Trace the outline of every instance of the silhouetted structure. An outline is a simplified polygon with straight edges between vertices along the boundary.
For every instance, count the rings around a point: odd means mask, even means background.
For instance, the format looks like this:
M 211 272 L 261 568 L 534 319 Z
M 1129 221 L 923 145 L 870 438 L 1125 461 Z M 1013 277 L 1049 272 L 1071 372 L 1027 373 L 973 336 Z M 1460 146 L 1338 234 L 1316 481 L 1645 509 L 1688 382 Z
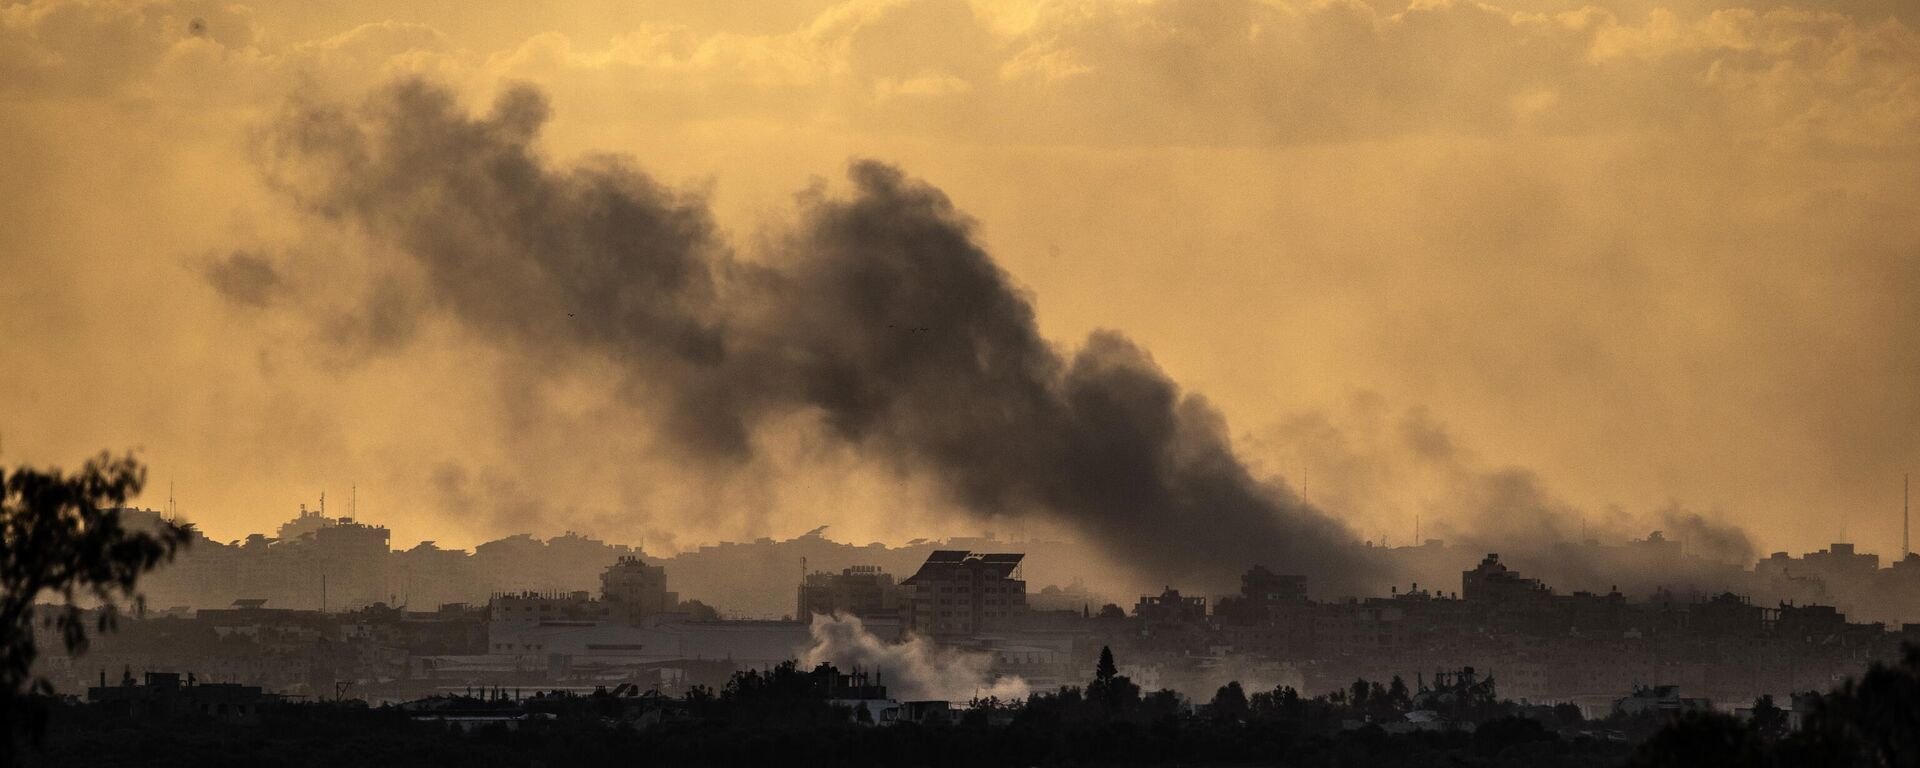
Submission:
M 192 714 L 233 722 L 250 722 L 258 719 L 262 706 L 279 701 L 281 697 L 263 692 L 260 687 L 227 683 L 200 683 L 189 673 L 183 681 L 182 674 L 169 672 L 147 672 L 143 683 L 137 684 L 129 674 L 119 685 L 107 686 L 103 672 L 101 685 L 87 689 L 87 700 L 128 717 L 174 716 Z
M 1015 576 L 1023 557 L 1019 554 L 984 554 L 953 550 L 935 551 L 915 574 L 901 583 L 912 590 L 905 597 L 905 618 L 908 629 L 935 637 L 969 635 L 1006 620 L 1025 610 L 1026 584 Z
M 843 613 L 867 617 L 898 610 L 900 591 L 892 576 L 876 566 L 857 565 L 848 567 L 837 573 L 818 571 L 807 574 L 800 586 L 795 616 L 802 619 L 817 614 Z

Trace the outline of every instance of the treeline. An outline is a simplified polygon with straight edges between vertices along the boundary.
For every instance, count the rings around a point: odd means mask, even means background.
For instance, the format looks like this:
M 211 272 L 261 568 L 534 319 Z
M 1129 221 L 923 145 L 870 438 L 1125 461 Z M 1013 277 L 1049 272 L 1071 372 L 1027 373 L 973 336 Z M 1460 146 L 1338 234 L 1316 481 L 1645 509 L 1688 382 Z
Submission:
M 1059 722 L 1037 717 L 998 727 L 972 719 L 950 724 L 907 723 L 872 728 L 843 721 L 809 727 L 740 727 L 727 722 L 704 720 L 666 723 L 643 730 L 609 726 L 601 720 L 563 718 L 510 730 L 496 726 L 463 733 L 392 710 L 305 704 L 273 709 L 258 725 L 238 726 L 213 722 L 102 721 L 73 710 L 59 712 L 44 744 L 23 753 L 25 765 L 92 766 L 434 765 L 467 767 L 641 764 L 671 766 L 887 766 L 1172 765 L 1559 766 L 1617 765 L 1628 755 L 1626 746 L 1588 739 L 1565 740 L 1532 720 L 1512 719 L 1485 724 L 1475 732 L 1455 731 L 1392 735 L 1375 726 L 1312 736 L 1267 724 L 1232 724 L 1168 716 L 1143 724 L 1128 719 Z
M 1906 645 L 1899 665 L 1875 663 L 1860 677 L 1849 679 L 1830 693 L 1806 695 L 1797 729 L 1793 721 L 1795 713 L 1778 706 L 1770 697 L 1762 697 L 1745 721 L 1723 713 L 1695 713 L 1681 716 L 1650 736 L 1635 754 L 1635 766 L 1747 766 L 1789 768 L 1805 766 L 1920 766 L 1920 646 Z
M 986 765 L 1587 766 L 1899 766 L 1920 764 L 1920 648 L 1909 648 L 1903 664 L 1879 665 L 1825 695 L 1804 697 L 1798 729 L 1794 713 L 1763 698 L 1745 720 L 1722 714 L 1648 715 L 1583 722 L 1576 708 L 1527 707 L 1492 697 L 1490 685 L 1410 692 L 1402 681 L 1357 681 L 1347 689 L 1309 698 L 1285 687 L 1248 693 L 1236 682 L 1222 687 L 1203 706 L 1193 707 L 1172 691 L 1145 692 L 1118 671 L 1106 652 L 1089 684 L 1036 693 L 1020 701 L 976 701 L 957 717 L 877 727 L 826 695 L 837 672 L 830 667 L 806 670 L 792 663 L 740 672 L 719 689 L 695 688 L 680 698 L 552 694 L 517 703 L 463 701 L 530 715 L 511 729 L 499 724 L 463 731 L 403 709 L 308 703 L 267 708 L 260 723 L 244 726 L 194 719 L 130 719 L 73 703 L 53 705 L 47 739 L 24 756 L 29 765 L 342 765 L 554 766 L 643 762 L 652 765 L 982 766 Z M 1452 728 L 1404 731 L 1405 713 L 1413 707 L 1439 707 Z

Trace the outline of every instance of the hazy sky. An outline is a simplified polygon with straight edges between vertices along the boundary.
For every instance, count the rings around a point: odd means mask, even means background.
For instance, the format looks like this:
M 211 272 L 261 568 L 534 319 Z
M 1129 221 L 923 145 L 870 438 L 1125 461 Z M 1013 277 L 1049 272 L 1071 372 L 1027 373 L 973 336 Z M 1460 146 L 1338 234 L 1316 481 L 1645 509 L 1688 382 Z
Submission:
M 632 166 L 712 218 L 713 242 L 743 264 L 776 263 L 820 196 L 846 195 L 849 160 L 879 159 L 943 191 L 1032 304 L 1041 335 L 1071 351 L 1101 328 L 1129 335 L 1169 377 L 1218 408 L 1241 455 L 1367 537 L 1410 538 L 1415 513 L 1427 531 L 1457 535 L 1526 526 L 1486 499 L 1489 479 L 1525 478 L 1558 532 L 1609 520 L 1636 536 L 1677 507 L 1743 526 L 1761 548 L 1805 551 L 1844 535 L 1877 552 L 1898 548 L 1901 474 L 1920 462 L 1920 6 L 1905 0 L 1829 2 L 1006 2 L 510 2 L 111 3 L 55 1 L 0 5 L 0 463 L 71 464 L 101 449 L 138 447 L 154 473 L 146 501 L 157 506 L 172 481 L 182 509 L 218 539 L 267 528 L 325 492 L 335 513 L 356 487 L 363 514 L 394 527 L 397 544 L 427 538 L 462 546 L 508 532 L 576 529 L 665 549 L 736 536 L 790 536 L 824 523 L 856 541 L 1022 528 L 1021 521 L 956 516 L 942 487 L 824 439 L 803 413 L 759 433 L 753 459 L 725 474 L 687 467 L 685 449 L 649 426 L 672 406 L 632 408 L 603 359 L 571 355 L 560 373 L 523 374 L 555 360 L 496 340 L 393 270 L 395 244 L 314 206 L 276 148 L 292 114 L 331 111 L 377 121 L 384 86 L 414 76 L 450 89 L 464 112 L 511 124 L 494 99 L 524 84 L 549 103 L 531 146 L 550 169 Z

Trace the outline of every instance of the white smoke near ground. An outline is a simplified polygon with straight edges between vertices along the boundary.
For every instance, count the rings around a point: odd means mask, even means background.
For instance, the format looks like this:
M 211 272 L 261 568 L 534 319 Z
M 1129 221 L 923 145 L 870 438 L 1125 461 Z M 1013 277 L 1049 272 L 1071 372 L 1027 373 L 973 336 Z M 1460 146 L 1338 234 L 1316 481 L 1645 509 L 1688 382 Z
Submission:
M 844 672 L 856 669 L 880 675 L 892 698 L 904 701 L 930 700 L 967 701 L 978 698 L 1025 699 L 1031 690 L 1020 676 L 996 677 L 991 670 L 991 655 L 941 648 L 918 635 L 898 643 L 887 643 L 866 629 L 861 618 L 837 613 L 831 616 L 815 614 L 811 626 L 812 643 L 804 659 L 808 666 L 829 662 Z

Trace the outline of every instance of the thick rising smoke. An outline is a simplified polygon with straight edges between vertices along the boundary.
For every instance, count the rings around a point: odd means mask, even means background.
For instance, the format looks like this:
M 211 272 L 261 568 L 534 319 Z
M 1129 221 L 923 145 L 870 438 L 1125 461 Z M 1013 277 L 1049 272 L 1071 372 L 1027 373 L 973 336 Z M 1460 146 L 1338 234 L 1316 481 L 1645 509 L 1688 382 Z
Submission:
M 989 655 L 941 648 L 917 636 L 898 643 L 886 643 L 865 628 L 861 619 L 850 615 L 814 615 L 811 627 L 812 643 L 804 657 L 808 666 L 829 662 L 844 672 L 856 669 L 879 674 L 891 697 L 902 701 L 925 700 L 967 701 L 992 697 L 1007 700 L 1025 700 L 1030 689 L 1019 676 L 995 677 L 991 672 L 992 660 Z
M 1235 454 L 1220 414 L 1198 395 L 1182 392 L 1142 349 L 1117 332 L 1099 331 L 1068 352 L 1039 336 L 1031 303 L 973 238 L 971 224 L 940 191 L 880 162 L 855 162 L 850 197 L 814 189 L 800 196 L 798 221 L 751 260 L 738 259 L 717 231 L 703 199 L 666 188 L 621 158 L 603 157 L 562 169 L 535 150 L 547 103 L 533 88 L 509 89 L 482 118 L 469 116 L 447 90 L 414 79 L 383 89 L 359 107 L 297 106 L 263 140 L 270 182 L 317 215 L 358 231 L 381 256 L 370 279 L 380 298 L 363 309 L 391 334 L 370 341 L 379 346 L 404 345 L 406 332 L 443 316 L 525 361 L 503 375 L 538 378 L 607 370 L 626 409 L 648 415 L 663 439 L 699 473 L 732 472 L 750 463 L 759 434 L 801 416 L 845 446 L 906 476 L 930 478 L 962 508 L 986 519 L 1038 517 L 1068 525 L 1141 575 L 1218 588 L 1249 564 L 1264 563 L 1315 577 L 1317 585 L 1339 590 L 1355 582 L 1357 567 L 1348 531 L 1279 484 L 1257 479 Z M 279 285 L 276 274 L 252 274 L 248 285 Z M 265 292 L 226 288 L 241 301 Z
M 1652 510 L 1627 510 L 1618 506 L 1586 507 L 1570 502 L 1541 474 L 1527 467 L 1485 462 L 1458 434 L 1422 408 L 1396 408 L 1374 393 L 1355 396 L 1344 411 L 1297 413 L 1256 438 L 1259 454 L 1295 461 L 1312 479 L 1312 502 L 1364 527 L 1368 540 L 1399 545 L 1414 544 L 1416 518 L 1421 537 L 1438 539 L 1473 553 L 1497 552 L 1508 562 L 1562 590 L 1693 585 L 1704 589 L 1729 584 L 1732 569 L 1751 567 L 1758 551 L 1750 535 L 1721 512 L 1700 513 L 1674 503 Z M 1423 558 L 1410 555 L 1400 578 L 1417 577 L 1430 585 L 1455 583 L 1457 571 L 1473 562 L 1464 555 L 1443 555 L 1438 574 L 1421 567 Z M 1649 548 L 1629 545 L 1657 538 L 1678 546 L 1690 558 L 1685 573 L 1651 555 Z

